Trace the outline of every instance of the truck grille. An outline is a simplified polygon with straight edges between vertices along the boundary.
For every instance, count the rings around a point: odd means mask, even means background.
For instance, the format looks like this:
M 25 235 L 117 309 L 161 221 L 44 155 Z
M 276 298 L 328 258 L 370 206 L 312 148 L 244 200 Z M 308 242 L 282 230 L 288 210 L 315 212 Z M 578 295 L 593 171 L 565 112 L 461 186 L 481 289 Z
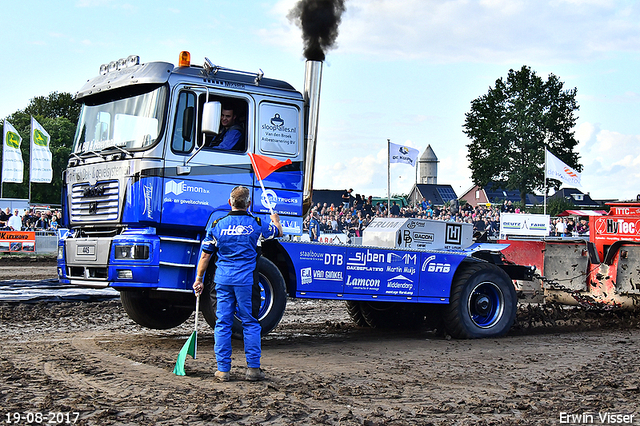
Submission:
M 72 222 L 90 222 L 113 221 L 118 220 L 119 202 L 119 185 L 117 180 L 100 182 L 94 185 L 87 183 L 81 183 L 73 185 L 71 195 L 71 206 L 70 213 Z

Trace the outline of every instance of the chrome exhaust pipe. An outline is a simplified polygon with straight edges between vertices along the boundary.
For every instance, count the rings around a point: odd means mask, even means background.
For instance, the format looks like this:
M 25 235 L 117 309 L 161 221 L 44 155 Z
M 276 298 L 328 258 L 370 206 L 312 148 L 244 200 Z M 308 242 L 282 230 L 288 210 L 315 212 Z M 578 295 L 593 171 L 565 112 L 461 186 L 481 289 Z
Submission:
M 320 95 L 323 61 L 307 60 L 305 66 L 304 107 L 305 111 L 305 164 L 304 169 L 305 175 L 303 191 L 303 217 L 307 214 L 311 206 L 312 198 L 314 173 L 319 111 Z

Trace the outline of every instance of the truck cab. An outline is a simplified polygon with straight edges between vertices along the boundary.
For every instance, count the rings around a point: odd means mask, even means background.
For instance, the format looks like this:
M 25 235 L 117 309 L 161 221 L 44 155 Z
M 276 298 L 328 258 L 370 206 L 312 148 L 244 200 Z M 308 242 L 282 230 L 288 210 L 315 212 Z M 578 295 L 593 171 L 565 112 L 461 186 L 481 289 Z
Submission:
M 164 62 L 141 63 L 139 57 L 133 56 L 102 65 L 98 76 L 88 81 L 77 94 L 76 99 L 82 107 L 72 152 L 64 177 L 63 212 L 68 234 L 58 242 L 58 273 L 60 282 L 88 287 L 112 287 L 120 290 L 123 299 L 155 299 L 160 310 L 181 311 L 175 321 L 167 321 L 169 327 L 191 312 L 192 285 L 201 242 L 208 225 L 229 211 L 228 198 L 233 186 L 244 185 L 252 190 L 252 214 L 268 219 L 269 207 L 279 214 L 285 235 L 301 235 L 305 186 L 309 204 L 311 184 L 303 179 L 307 152 L 304 96 L 286 82 L 265 78 L 262 73 L 249 73 L 215 66 L 206 58 L 203 66 L 192 65 L 188 52 L 181 52 L 178 66 Z M 293 162 L 264 179 L 264 191 L 257 181 L 248 156 L 250 152 Z M 220 126 L 222 108 L 232 108 L 235 128 L 242 134 L 238 143 L 228 149 L 214 142 L 226 130 Z M 132 310 L 149 311 L 146 302 Z M 153 326 L 157 321 L 140 320 Z

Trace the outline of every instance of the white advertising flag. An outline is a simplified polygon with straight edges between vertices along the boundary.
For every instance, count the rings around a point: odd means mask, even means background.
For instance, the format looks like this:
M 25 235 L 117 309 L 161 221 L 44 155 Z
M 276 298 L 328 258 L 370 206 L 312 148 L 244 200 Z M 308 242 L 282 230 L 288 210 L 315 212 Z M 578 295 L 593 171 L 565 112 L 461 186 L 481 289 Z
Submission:
M 581 174 L 561 161 L 545 148 L 546 154 L 546 165 L 545 163 L 546 173 L 544 177 L 559 180 L 567 184 L 575 186 L 581 186 Z
M 3 129 L 3 148 L 2 171 L 2 182 L 19 183 L 23 182 L 24 165 L 20 148 L 22 139 L 14 127 L 5 119 Z
M 399 145 L 389 142 L 389 163 L 402 163 L 412 165 L 410 166 L 415 167 L 419 154 L 419 150 L 417 149 L 401 145 Z
M 37 183 L 51 183 L 53 172 L 52 169 L 52 155 L 49 149 L 50 136 L 42 126 L 32 117 L 31 120 L 31 149 L 30 172 L 30 181 Z

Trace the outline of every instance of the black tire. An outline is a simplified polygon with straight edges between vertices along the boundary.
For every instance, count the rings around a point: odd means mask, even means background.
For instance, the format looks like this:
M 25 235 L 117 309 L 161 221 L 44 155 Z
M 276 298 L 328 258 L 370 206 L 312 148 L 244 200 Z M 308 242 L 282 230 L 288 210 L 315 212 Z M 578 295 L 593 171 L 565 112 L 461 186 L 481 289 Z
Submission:
M 423 307 L 415 304 L 391 302 L 364 302 L 359 302 L 360 310 L 364 320 L 369 327 L 374 328 L 417 329 L 425 324 L 425 317 Z
M 266 258 L 260 257 L 258 261 L 258 274 L 260 286 L 260 304 L 257 317 L 262 328 L 261 333 L 262 337 L 272 331 L 279 323 L 285 311 L 287 298 L 284 280 L 280 272 L 273 262 Z M 205 287 L 202 295 L 211 295 L 211 297 L 201 297 L 201 309 L 208 324 L 215 329 L 216 317 L 216 309 L 215 286 L 213 281 L 215 268 L 211 267 L 207 272 L 205 276 Z M 232 331 L 232 337 L 236 339 L 242 339 L 243 334 L 241 321 L 234 316 Z
M 361 327 L 369 327 L 369 325 L 364 318 L 360 306 L 360 302 L 347 300 L 346 303 L 347 310 L 351 318 L 355 324 Z
M 151 329 L 169 329 L 180 325 L 186 321 L 192 314 L 194 308 L 186 308 L 182 306 L 175 306 L 170 300 L 159 298 L 151 298 L 149 292 L 144 290 L 121 290 L 120 295 L 121 303 L 129 317 L 138 324 Z
M 445 310 L 445 328 L 450 335 L 456 338 L 473 338 L 496 337 L 506 334 L 514 323 L 517 309 L 517 295 L 512 281 L 504 271 L 495 265 L 488 263 L 461 264 L 453 279 L 449 305 Z

